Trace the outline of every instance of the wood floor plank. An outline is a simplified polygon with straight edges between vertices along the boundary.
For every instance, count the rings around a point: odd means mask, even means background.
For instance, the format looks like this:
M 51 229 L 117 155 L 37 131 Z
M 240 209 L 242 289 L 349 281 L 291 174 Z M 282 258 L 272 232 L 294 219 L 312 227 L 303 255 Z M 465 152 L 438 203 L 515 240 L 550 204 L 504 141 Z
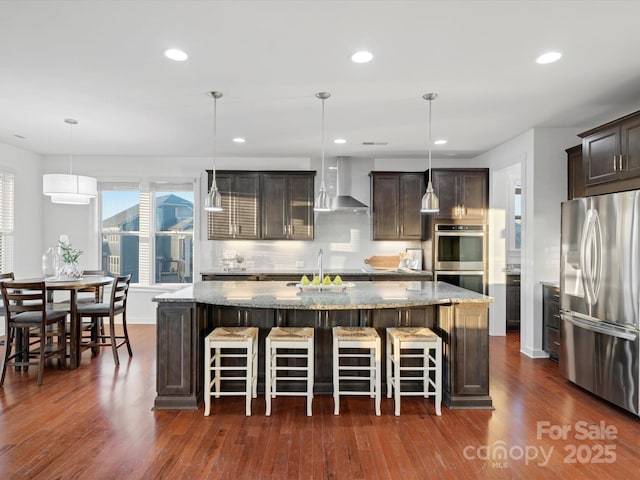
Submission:
M 307 418 L 304 397 L 282 397 L 274 398 L 272 416 L 264 417 L 265 400 L 261 394 L 252 404 L 253 416 L 245 417 L 243 397 L 225 397 L 213 400 L 211 417 L 203 417 L 203 408 L 192 411 L 154 411 L 155 383 L 155 326 L 132 325 L 130 330 L 135 356 L 130 359 L 124 354 L 121 366 L 116 370 L 109 350 L 93 358 L 85 351 L 79 369 L 72 371 L 47 367 L 42 387 L 36 386 L 35 373 L 8 371 L 4 387 L 0 388 L 0 478 L 9 480 L 26 478 L 157 479 L 193 478 L 242 479 L 350 479 L 495 478 L 524 479 L 573 477 L 605 479 L 634 478 L 640 469 L 640 419 L 568 383 L 558 373 L 557 363 L 544 359 L 531 359 L 521 354 L 517 335 L 490 338 L 491 390 L 495 410 L 443 410 L 441 417 L 436 417 L 432 399 L 402 397 L 402 416 L 394 417 L 393 399 L 383 399 L 381 417 L 374 416 L 372 400 L 366 397 L 342 397 L 340 416 L 333 416 L 333 397 L 319 394 L 313 400 L 313 416 Z M 603 426 L 616 431 L 607 438 L 579 438 L 579 428 Z M 568 429 L 564 437 L 556 438 L 549 434 L 549 428 Z M 608 462 L 597 453 L 608 447 Z M 499 457 L 500 448 L 507 450 L 506 458 Z M 537 457 L 524 458 L 525 451 Z

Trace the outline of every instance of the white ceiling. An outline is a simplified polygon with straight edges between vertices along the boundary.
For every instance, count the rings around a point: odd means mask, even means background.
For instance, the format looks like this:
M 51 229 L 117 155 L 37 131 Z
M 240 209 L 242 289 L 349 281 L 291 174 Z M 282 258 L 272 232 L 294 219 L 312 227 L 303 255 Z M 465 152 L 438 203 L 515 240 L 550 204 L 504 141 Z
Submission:
M 612 119 L 612 115 L 640 109 L 640 68 L 639 1 L 91 1 L 0 1 L 0 142 L 43 154 L 66 154 L 69 150 L 69 128 L 62 119 L 76 118 L 73 153 L 99 155 L 207 156 L 213 153 L 213 102 L 206 92 L 217 89 L 225 94 L 218 102 L 217 156 L 319 156 L 321 148 L 321 102 L 314 94 L 323 90 L 333 94 L 326 104 L 326 155 L 424 158 L 427 147 L 427 103 L 421 95 L 436 91 L 440 96 L 433 104 L 433 138 L 447 138 L 448 145 L 434 147 L 434 157 L 471 158 L 533 127 L 573 127 L 586 129 Z M 190 54 L 188 62 L 166 61 L 161 52 L 167 47 L 180 47 Z M 548 50 L 561 50 L 564 59 L 554 64 L 537 65 L 534 58 Z M 351 53 L 364 47 L 376 55 L 370 64 L 358 65 L 349 61 Z M 387 146 L 363 146 L 361 142 L 388 142 Z M 237 135 L 248 139 L 240 146 L 230 140 Z M 347 139 L 347 145 L 333 145 L 335 136 Z

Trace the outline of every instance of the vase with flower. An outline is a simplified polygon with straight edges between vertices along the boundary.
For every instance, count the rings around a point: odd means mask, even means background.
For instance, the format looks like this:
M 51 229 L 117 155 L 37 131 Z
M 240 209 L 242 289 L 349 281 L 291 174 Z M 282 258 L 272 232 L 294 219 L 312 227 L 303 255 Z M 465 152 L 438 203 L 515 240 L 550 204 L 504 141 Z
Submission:
M 83 272 L 80 268 L 78 260 L 83 251 L 72 247 L 71 243 L 60 241 L 58 245 L 62 258 L 62 263 L 58 272 L 58 278 L 64 279 L 75 280 L 81 278 Z

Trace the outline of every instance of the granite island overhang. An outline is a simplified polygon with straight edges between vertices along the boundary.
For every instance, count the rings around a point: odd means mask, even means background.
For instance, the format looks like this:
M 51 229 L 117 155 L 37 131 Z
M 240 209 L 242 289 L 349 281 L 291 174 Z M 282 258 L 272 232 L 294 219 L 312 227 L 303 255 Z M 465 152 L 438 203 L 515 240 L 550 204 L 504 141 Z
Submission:
M 384 339 L 385 328 L 396 326 L 428 326 L 443 338 L 443 397 L 445 405 L 452 408 L 493 409 L 489 390 L 489 362 L 488 307 L 493 298 L 441 282 L 417 281 L 348 282 L 341 288 L 332 287 L 330 291 L 303 291 L 290 283 L 278 281 L 202 281 L 177 291 L 163 294 L 153 298 L 157 304 L 157 393 L 155 409 L 196 409 L 203 399 L 204 338 L 217 326 L 257 326 L 260 330 L 259 391 L 264 392 L 264 338 L 273 326 L 311 326 L 316 329 L 315 364 L 315 392 L 329 394 L 332 389 L 331 326 L 373 326 Z

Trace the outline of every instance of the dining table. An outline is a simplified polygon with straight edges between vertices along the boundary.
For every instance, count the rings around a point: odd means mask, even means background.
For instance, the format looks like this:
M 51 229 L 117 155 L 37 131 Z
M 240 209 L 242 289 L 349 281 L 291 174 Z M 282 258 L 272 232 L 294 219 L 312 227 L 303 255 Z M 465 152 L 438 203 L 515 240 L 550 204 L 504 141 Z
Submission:
M 81 340 L 82 336 L 81 327 L 81 319 L 77 318 L 77 295 L 79 291 L 90 288 L 94 288 L 113 284 L 113 277 L 103 276 L 86 275 L 76 279 L 45 278 L 45 284 L 47 291 L 70 291 L 69 303 L 70 323 L 70 328 L 69 369 L 75 369 L 80 365 L 81 357 Z
M 70 316 L 69 349 L 69 369 L 75 369 L 79 367 L 81 358 L 81 341 L 82 337 L 81 326 L 81 319 L 77 318 L 77 306 L 78 292 L 87 289 L 109 285 L 113 283 L 114 279 L 113 277 L 97 275 L 85 275 L 76 279 L 61 278 L 57 277 L 18 279 L 14 280 L 17 282 L 40 282 L 44 280 L 47 292 L 65 291 L 69 291 L 69 312 Z M 6 281 L 7 285 L 13 281 Z

